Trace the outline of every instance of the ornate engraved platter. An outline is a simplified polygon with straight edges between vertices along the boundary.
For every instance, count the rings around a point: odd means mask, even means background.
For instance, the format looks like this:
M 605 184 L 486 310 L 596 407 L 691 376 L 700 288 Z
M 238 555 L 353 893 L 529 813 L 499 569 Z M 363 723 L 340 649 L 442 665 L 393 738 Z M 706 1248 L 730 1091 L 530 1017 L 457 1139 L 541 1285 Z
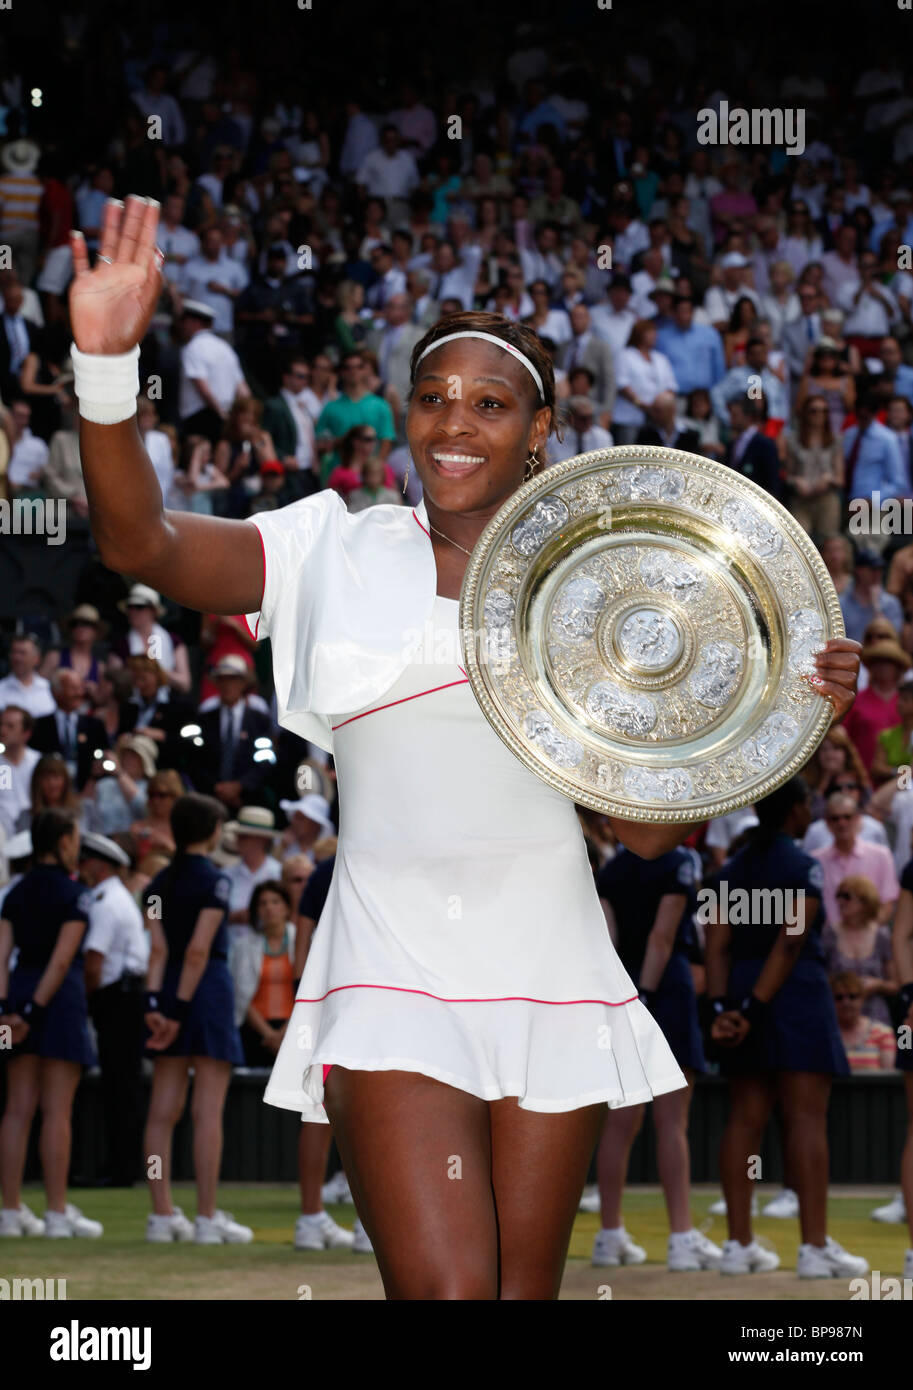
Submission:
M 845 634 L 838 598 L 818 552 L 794 518 L 764 490 L 727 467 L 692 454 L 669 449 L 633 446 L 593 451 L 552 467 L 520 488 L 489 523 L 473 550 L 463 581 L 460 604 L 461 640 L 471 687 L 492 727 L 523 763 L 557 790 L 586 806 L 627 819 L 660 823 L 692 823 L 742 807 L 769 793 L 804 765 L 830 726 L 832 708 L 802 678 L 814 672 L 813 655 L 829 638 Z

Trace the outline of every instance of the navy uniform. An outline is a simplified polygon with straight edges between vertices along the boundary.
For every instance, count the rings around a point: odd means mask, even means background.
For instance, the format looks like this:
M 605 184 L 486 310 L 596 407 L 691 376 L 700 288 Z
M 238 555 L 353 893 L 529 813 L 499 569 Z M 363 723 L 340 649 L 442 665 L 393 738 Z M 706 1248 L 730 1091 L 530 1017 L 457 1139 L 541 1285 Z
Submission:
M 8 893 L 3 904 L 3 918 L 11 923 L 19 958 L 9 981 L 7 1013 L 19 1013 L 32 998 L 55 949 L 62 926 L 76 920 L 88 926 L 88 897 L 83 885 L 73 880 L 63 865 L 42 863 L 33 867 Z M 96 1055 L 89 1035 L 82 942 L 56 994 L 51 998 L 40 1021 L 32 1026 L 23 1042 L 14 1049 L 14 1055 L 35 1054 L 43 1058 L 75 1062 L 87 1067 L 96 1065 Z
M 144 902 L 147 908 L 152 898 L 161 900 L 161 921 L 169 952 L 160 994 L 164 1004 L 175 998 L 183 966 L 183 958 L 202 911 L 208 908 L 218 909 L 223 917 L 212 941 L 209 958 L 191 1002 L 187 1016 L 174 1043 L 162 1051 L 149 1052 L 148 1056 L 205 1056 L 239 1065 L 245 1064 L 239 1032 L 234 1022 L 234 1000 L 233 985 L 227 962 L 229 941 L 227 922 L 231 884 L 228 876 L 201 854 L 179 855 L 150 882 L 145 891 Z
M 786 832 L 754 837 L 706 882 L 720 901 L 720 883 L 726 881 L 730 901 L 735 890 L 774 889 L 800 891 L 817 902 L 817 910 L 803 941 L 801 952 L 788 978 L 770 1001 L 766 1014 L 737 1047 L 719 1047 L 720 1069 L 726 1075 L 783 1070 L 849 1076 L 849 1068 L 840 1033 L 820 939 L 824 921 L 822 868 L 819 862 L 803 851 Z M 749 996 L 782 929 L 782 923 L 762 923 L 753 909 L 748 923 L 730 925 L 731 966 L 726 994 L 736 1007 Z M 793 898 L 793 913 L 798 906 L 800 924 L 802 899 Z
M 680 920 L 668 964 L 648 1004 L 680 1067 L 703 1072 L 706 1068 L 690 961 L 698 944 L 692 918 L 696 907 L 696 872 L 690 851 L 678 847 L 655 859 L 646 860 L 623 847 L 596 875 L 597 891 L 612 907 L 618 930 L 617 951 L 623 965 L 638 986 L 645 952 L 661 899 L 670 894 L 685 895 L 687 901 Z
M 909 1047 L 902 1048 L 898 1046 L 895 1065 L 901 1072 L 913 1072 L 913 1048 Z M 901 888 L 913 893 L 913 859 L 911 859 L 904 869 L 900 879 Z M 906 1018 L 906 1009 L 899 1023 L 903 1025 Z M 903 980 L 902 984 L 909 983 Z

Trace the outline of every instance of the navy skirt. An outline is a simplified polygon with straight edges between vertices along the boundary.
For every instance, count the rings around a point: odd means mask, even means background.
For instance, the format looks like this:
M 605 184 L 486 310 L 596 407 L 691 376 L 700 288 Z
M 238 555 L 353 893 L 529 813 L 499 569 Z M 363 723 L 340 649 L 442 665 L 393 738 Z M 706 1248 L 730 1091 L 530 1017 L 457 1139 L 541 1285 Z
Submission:
M 767 1015 L 760 1029 L 752 1029 L 743 1043 L 734 1048 L 718 1048 L 721 1073 L 726 1076 L 764 1072 L 792 1071 L 847 1076 L 850 1070 L 838 1025 L 833 997 L 824 965 L 818 961 L 800 959 L 770 1004 Z M 739 1001 L 750 993 L 765 963 L 765 958 L 735 961 L 731 969 L 728 993 Z
M 41 1023 L 30 1028 L 25 1040 L 13 1050 L 12 1056 L 36 1055 L 42 1058 L 74 1062 L 86 1067 L 97 1066 L 97 1057 L 90 1037 L 82 956 L 72 964 L 59 989 L 48 1005 Z M 9 1013 L 18 1013 L 31 998 L 44 972 L 43 968 L 19 966 L 12 974 L 9 985 Z
M 655 996 L 652 1009 L 653 1016 L 665 1037 L 678 1065 L 683 1069 L 705 1072 L 706 1065 L 692 973 L 686 955 L 675 951 L 670 958 Z
M 191 1002 L 188 1015 L 175 1042 L 163 1051 L 145 1051 L 148 1058 L 204 1056 L 242 1066 L 245 1060 L 239 1032 L 234 1022 L 234 996 L 232 979 L 226 961 L 216 959 L 209 961 Z M 173 970 L 167 971 L 160 993 L 165 1000 L 176 996 L 182 966 L 179 962 Z

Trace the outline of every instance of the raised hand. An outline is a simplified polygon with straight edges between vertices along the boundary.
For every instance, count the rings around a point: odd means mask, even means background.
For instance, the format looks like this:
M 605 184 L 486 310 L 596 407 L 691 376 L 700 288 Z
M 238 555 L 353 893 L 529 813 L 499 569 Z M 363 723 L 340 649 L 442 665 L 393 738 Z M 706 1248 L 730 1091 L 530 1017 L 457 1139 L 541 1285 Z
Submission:
M 862 648 L 858 642 L 845 638 L 830 639 L 815 658 L 817 675 L 806 678 L 815 690 L 832 704 L 834 711 L 834 723 L 839 722 L 850 709 L 855 699 L 860 662 L 859 658 Z
M 130 351 L 143 339 L 161 293 L 164 256 L 156 244 L 160 207 L 157 201 L 131 195 L 125 204 L 109 198 L 103 212 L 98 261 L 91 270 L 84 235 L 76 230 L 69 234 L 75 272 L 69 293 L 70 320 L 76 348 L 85 353 L 118 354 Z

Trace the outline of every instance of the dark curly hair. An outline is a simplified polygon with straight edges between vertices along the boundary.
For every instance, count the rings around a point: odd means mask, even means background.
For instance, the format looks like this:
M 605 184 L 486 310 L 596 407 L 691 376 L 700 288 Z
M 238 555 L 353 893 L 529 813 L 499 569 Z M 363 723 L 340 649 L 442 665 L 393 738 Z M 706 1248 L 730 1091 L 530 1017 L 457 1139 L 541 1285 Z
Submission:
M 538 334 L 525 324 L 515 322 L 502 315 L 480 311 L 464 311 L 448 315 L 436 322 L 414 346 L 410 363 L 410 397 L 419 360 L 423 352 L 441 338 L 453 333 L 470 331 L 483 332 L 502 339 L 527 357 L 538 372 L 542 381 L 544 398 L 543 403 L 550 411 L 550 432 L 557 430 L 559 423 L 556 402 L 554 371 L 552 360 Z M 540 472 L 548 465 L 543 449 L 531 455 L 535 460 L 534 475 Z M 535 385 L 530 377 L 530 387 L 535 391 Z

